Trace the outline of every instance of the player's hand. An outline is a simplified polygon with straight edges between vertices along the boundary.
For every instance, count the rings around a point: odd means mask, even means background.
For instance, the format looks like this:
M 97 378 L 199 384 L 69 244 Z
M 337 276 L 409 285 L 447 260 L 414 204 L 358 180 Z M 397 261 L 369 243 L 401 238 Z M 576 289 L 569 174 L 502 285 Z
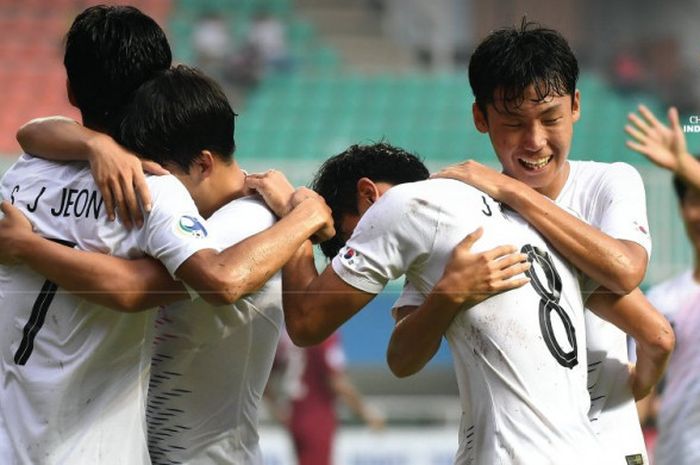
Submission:
M 464 162 L 446 167 L 431 176 L 431 178 L 446 178 L 461 181 L 470 185 L 485 193 L 497 201 L 505 201 L 505 188 L 514 184 L 516 180 L 480 163 L 473 160 L 469 160 Z
M 680 124 L 677 108 L 671 107 L 668 111 L 669 127 L 660 122 L 646 106 L 640 105 L 638 109 L 640 115 L 631 112 L 628 117 L 630 123 L 625 126 L 626 133 L 633 139 L 626 142 L 627 147 L 645 156 L 656 165 L 676 173 L 681 173 L 684 163 L 692 157 L 687 151 L 686 141 Z
M 310 189 L 305 187 L 301 187 L 295 190 L 290 200 L 290 204 L 293 209 L 300 208 L 311 208 L 316 216 L 317 214 L 320 221 L 318 230 L 311 238 L 313 243 L 323 242 L 334 237 L 336 233 L 331 210 L 326 203 L 322 196 Z
M 366 406 L 363 411 L 363 418 L 368 427 L 374 431 L 380 431 L 384 429 L 386 423 L 386 419 L 384 414 L 371 406 Z
M 114 221 L 116 212 L 125 228 L 131 228 L 134 224 L 138 227 L 143 226 L 143 214 L 139 205 L 139 200 L 146 211 L 150 211 L 151 205 L 150 193 L 145 179 L 144 170 L 154 174 L 169 174 L 155 162 L 144 162 L 135 155 L 116 143 L 110 136 L 100 135 L 90 140 L 89 160 L 93 177 L 103 197 L 106 211 L 109 219 Z
M 7 201 L 0 202 L 0 209 L 3 215 L 0 219 L 0 241 L 3 245 L 0 249 L 0 264 L 7 265 L 15 264 L 19 262 L 14 245 L 17 241 L 29 234 L 34 234 L 32 225 L 22 212 Z
M 256 173 L 247 175 L 245 180 L 246 188 L 255 191 L 262 196 L 264 200 L 271 210 L 280 218 L 286 215 L 293 208 L 291 205 L 291 199 L 295 189 L 282 172 L 272 169 L 262 173 Z
M 470 307 L 494 295 L 523 286 L 529 282 L 529 278 L 520 275 L 529 269 L 530 265 L 526 254 L 518 252 L 514 246 L 508 245 L 500 246 L 484 252 L 474 253 L 471 249 L 476 241 L 483 235 L 483 229 L 479 228 L 467 236 L 456 246 L 440 280 L 436 285 L 434 291 L 444 294 L 454 302 L 463 305 L 467 303 Z

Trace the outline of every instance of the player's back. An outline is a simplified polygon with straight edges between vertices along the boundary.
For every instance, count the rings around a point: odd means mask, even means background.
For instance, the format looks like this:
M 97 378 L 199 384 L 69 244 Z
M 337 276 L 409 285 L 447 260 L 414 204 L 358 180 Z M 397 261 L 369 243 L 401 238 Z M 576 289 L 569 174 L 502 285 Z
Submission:
M 157 323 L 148 407 L 149 450 L 154 465 L 177 463 L 192 465 L 262 465 L 262 458 L 258 443 L 258 408 L 272 365 L 283 322 L 280 274 L 276 274 L 257 292 L 245 296 L 231 305 L 214 307 L 199 298 L 170 305 L 161 310 Z M 208 220 L 211 229 L 210 240 L 219 248 L 228 247 L 273 225 L 276 219 L 258 197 L 246 197 L 233 201 L 216 211 Z
M 2 462 L 10 464 L 148 464 L 143 417 L 154 311 L 128 314 L 106 309 L 61 291 L 51 282 L 24 266 L 0 267 L 0 292 L 2 344 L 2 372 L 4 381 L 0 393 L 0 406 L 13 457 L 3 457 Z M 4 176 L 1 185 L 2 197 L 8 199 L 27 216 L 41 235 L 81 249 L 102 252 L 130 258 L 144 255 L 142 250 L 152 243 L 147 237 L 146 229 L 128 232 L 117 223 L 107 221 L 102 198 L 85 163 L 57 164 L 25 155 Z M 167 185 L 178 181 L 170 178 L 148 180 L 156 203 L 162 203 Z
M 405 234 L 432 234 L 426 243 L 432 244 L 429 249 L 417 251 L 405 273 L 408 279 L 423 295 L 427 295 L 441 276 L 455 246 L 467 235 L 481 225 L 484 229 L 483 237 L 472 247 L 474 251 L 484 251 L 503 244 L 514 244 L 532 260 L 531 283 L 523 287 L 491 298 L 457 315 L 446 335 L 452 351 L 463 405 L 468 421 L 460 435 L 460 450 L 457 464 L 518 464 L 605 463 L 596 455 L 597 441 L 587 419 L 588 403 L 586 380 L 585 334 L 581 296 L 576 273 L 568 263 L 560 259 L 536 232 L 516 215 L 504 215 L 496 202 L 473 188 L 451 180 L 433 180 L 394 187 L 387 193 L 388 207 L 424 226 L 411 228 Z

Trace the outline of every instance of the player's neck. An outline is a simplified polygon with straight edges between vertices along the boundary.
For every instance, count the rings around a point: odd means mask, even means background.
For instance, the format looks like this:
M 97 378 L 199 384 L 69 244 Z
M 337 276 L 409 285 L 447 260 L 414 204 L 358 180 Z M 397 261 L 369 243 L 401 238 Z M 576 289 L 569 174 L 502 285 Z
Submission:
M 700 283 L 700 250 L 699 250 L 697 251 L 696 251 L 694 264 L 695 264 L 692 275 L 694 280 L 696 283 Z
M 241 170 L 235 160 L 230 164 L 220 166 L 216 180 L 212 185 L 212 195 L 207 205 L 200 209 L 200 213 L 206 218 L 210 216 L 217 210 L 233 200 L 247 195 L 245 188 L 245 173 Z

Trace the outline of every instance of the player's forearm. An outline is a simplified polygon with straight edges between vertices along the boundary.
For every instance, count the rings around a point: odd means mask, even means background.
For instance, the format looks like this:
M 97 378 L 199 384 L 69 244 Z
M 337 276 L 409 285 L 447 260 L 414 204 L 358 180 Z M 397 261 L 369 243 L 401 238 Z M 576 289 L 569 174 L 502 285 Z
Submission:
M 661 381 L 669 360 L 671 353 L 655 348 L 650 349 L 637 345 L 637 358 L 636 365 L 633 367 L 630 380 L 632 390 L 635 400 L 641 400 L 651 393 L 654 387 Z
M 217 254 L 208 254 L 198 253 L 186 261 L 177 271 L 178 276 L 199 292 L 204 299 L 215 305 L 223 305 L 233 303 L 245 295 L 256 291 L 276 273 L 280 270 L 299 247 L 325 224 L 325 220 L 314 208 L 308 208 L 302 203 L 271 227 Z
M 615 293 L 622 295 L 627 294 L 639 285 L 646 271 L 647 258 L 644 249 L 639 245 L 615 239 L 580 220 L 562 209 L 548 199 L 526 186 L 507 191 L 504 201 L 519 213 L 553 245 L 555 249 L 588 276 Z
M 62 161 L 83 160 L 88 161 L 94 144 L 99 143 L 99 139 L 107 136 L 86 128 L 75 121 L 64 117 L 49 117 L 32 120 L 21 127 L 17 133 L 17 139 L 23 150 L 27 153 L 47 159 Z
M 432 358 L 439 348 L 443 336 L 462 306 L 435 290 L 426 299 L 424 303 L 398 322 L 392 334 L 387 351 L 387 362 L 393 374 L 398 377 L 404 377 L 412 375 L 421 370 Z
M 80 251 L 37 236 L 32 234 L 24 239 L 20 238 L 13 246 L 17 249 L 17 256 L 23 263 L 69 292 L 92 302 L 120 311 L 131 312 L 144 310 L 185 298 L 184 288 L 172 280 L 161 264 L 151 259 L 143 259 L 130 261 L 106 255 Z
M 292 340 L 296 345 L 307 346 L 321 341 L 331 335 L 336 328 L 331 325 L 317 325 L 318 321 L 313 318 L 313 309 L 316 301 L 322 295 L 309 292 L 314 281 L 319 276 L 314 262 L 313 249 L 310 241 L 306 241 L 293 255 L 282 270 L 283 290 L 283 305 L 287 330 Z
M 637 399 L 644 397 L 655 384 L 660 380 L 675 345 L 675 337 L 671 326 L 661 313 L 653 307 L 638 288 L 629 294 L 622 297 L 600 292 L 594 293 L 586 303 L 587 307 L 594 311 L 597 315 L 612 323 L 629 335 L 634 338 L 637 345 L 638 358 L 637 365 L 632 377 L 633 390 Z

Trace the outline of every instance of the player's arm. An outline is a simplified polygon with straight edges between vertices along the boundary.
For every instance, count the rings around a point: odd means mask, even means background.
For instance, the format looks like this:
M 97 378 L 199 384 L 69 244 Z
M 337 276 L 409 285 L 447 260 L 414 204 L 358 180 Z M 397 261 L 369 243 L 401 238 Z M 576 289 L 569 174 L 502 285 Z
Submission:
M 283 299 L 286 327 L 292 341 L 299 346 L 308 346 L 318 344 L 327 338 L 346 321 L 371 301 L 376 295 L 356 288 L 348 284 L 339 277 L 330 265 L 319 275 L 315 266 L 311 243 L 307 241 L 296 252 L 283 268 Z
M 472 185 L 514 209 L 534 227 L 563 255 L 580 270 L 613 292 L 622 295 L 629 293 L 641 283 L 647 267 L 647 252 L 643 247 L 635 242 L 616 239 L 587 224 L 559 207 L 554 202 L 523 183 L 474 161 L 468 161 L 442 170 L 437 176 L 456 179 Z
M 119 311 L 132 312 L 149 309 L 156 306 L 187 298 L 187 294 L 181 284 L 173 280 L 160 262 L 150 258 L 127 260 L 103 254 L 81 251 L 44 238 L 33 232 L 31 225 L 21 212 L 7 202 L 2 202 L 2 212 L 6 215 L 0 222 L 0 240 L 3 244 L 0 254 L 0 262 L 7 264 L 21 262 L 69 292 L 93 302 Z
M 68 118 L 56 116 L 32 120 L 21 127 L 17 133 L 17 140 L 25 152 L 43 158 L 59 161 L 69 161 L 80 160 L 89 162 L 96 183 L 103 197 L 106 211 L 111 221 L 115 218 L 115 208 L 122 222 L 127 228 L 134 224 L 141 226 L 143 222 L 143 216 L 138 201 L 143 205 L 145 211 L 150 211 L 151 201 L 150 193 L 145 180 L 144 170 L 153 174 L 167 174 L 167 171 L 154 162 L 143 161 L 114 141 L 109 135 L 89 129 Z
M 439 348 L 441 340 L 454 318 L 460 310 L 465 310 L 494 295 L 523 286 L 530 281 L 525 277 L 516 277 L 531 268 L 526 255 L 518 252 L 513 246 L 502 246 L 480 253 L 472 253 L 471 248 L 484 232 L 481 228 L 467 236 L 455 248 L 442 276 L 426 299 L 419 306 L 407 305 L 395 309 L 394 314 L 396 322 L 387 351 L 387 361 L 392 373 L 398 377 L 405 377 L 417 373 L 430 361 Z
M 385 417 L 365 402 L 361 394 L 352 382 L 347 374 L 344 370 L 332 370 L 330 376 L 329 382 L 333 391 L 350 409 L 354 413 L 359 417 L 371 428 L 375 430 L 383 429 L 385 422 Z
M 637 289 L 625 296 L 618 296 L 607 293 L 599 292 L 594 293 L 586 302 L 586 306 L 592 310 L 600 317 L 612 323 L 634 338 L 637 345 L 637 362 L 631 373 L 630 381 L 633 393 L 637 400 L 646 396 L 661 379 L 675 344 L 675 337 L 671 326 L 661 313 L 656 310 L 640 291 Z
M 646 106 L 640 104 L 639 109 L 640 116 L 634 113 L 629 114 L 630 124 L 626 125 L 625 131 L 634 139 L 626 143 L 629 148 L 645 156 L 651 161 L 657 165 L 674 173 L 690 185 L 700 189 L 700 162 L 688 152 L 685 137 L 680 124 L 678 112 L 675 107 L 671 107 L 668 112 L 670 127 L 662 124 Z
M 278 271 L 279 271 L 310 236 L 317 235 L 323 238 L 331 237 L 335 234 L 330 210 L 320 196 L 314 194 L 301 199 L 288 214 L 271 227 L 232 246 L 218 253 L 211 248 L 198 251 L 185 260 L 176 270 L 176 276 L 195 289 L 206 300 L 215 305 L 229 304 L 248 294 L 256 291 Z

